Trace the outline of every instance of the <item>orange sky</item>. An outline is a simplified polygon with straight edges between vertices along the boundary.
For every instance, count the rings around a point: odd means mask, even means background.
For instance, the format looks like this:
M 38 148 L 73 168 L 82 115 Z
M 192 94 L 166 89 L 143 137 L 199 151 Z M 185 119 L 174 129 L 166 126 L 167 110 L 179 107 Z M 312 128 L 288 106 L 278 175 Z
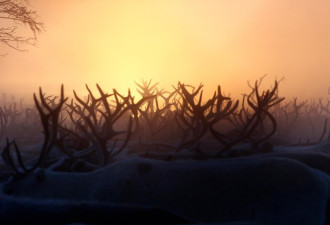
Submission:
M 106 91 L 114 87 L 126 92 L 127 87 L 134 87 L 134 80 L 138 81 L 151 78 L 160 83 L 160 87 L 169 87 L 179 81 L 196 85 L 201 82 L 205 84 L 206 92 L 216 89 L 217 84 L 221 84 L 225 92 L 236 96 L 247 91 L 247 80 L 253 81 L 264 74 L 268 73 L 267 82 L 272 82 L 277 77 L 286 77 L 281 84 L 279 93 L 287 97 L 298 96 L 302 98 L 318 97 L 326 94 L 330 83 L 330 0 L 269 0 L 265 1 L 255 0 L 149 0 L 114 1 L 100 0 L 31 0 L 32 7 L 37 11 L 46 29 L 39 37 L 38 47 L 28 47 L 28 53 L 16 52 L 0 44 L 0 53 L 10 53 L 0 59 L 0 92 L 12 93 L 29 96 L 41 86 L 50 93 L 57 94 L 61 83 L 65 84 L 67 93 L 75 89 L 80 93 L 84 93 L 84 84 L 94 87 L 95 83 L 99 83 Z

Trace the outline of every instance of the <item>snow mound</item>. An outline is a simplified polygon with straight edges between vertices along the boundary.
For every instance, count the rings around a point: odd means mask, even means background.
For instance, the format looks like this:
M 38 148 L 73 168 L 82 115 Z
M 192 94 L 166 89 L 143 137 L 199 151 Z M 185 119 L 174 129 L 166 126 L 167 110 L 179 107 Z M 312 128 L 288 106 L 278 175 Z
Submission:
M 45 170 L 38 170 L 19 180 L 12 179 L 1 187 L 4 193 L 19 197 L 26 197 L 34 199 L 51 200 L 94 201 L 117 204 L 129 204 L 159 207 L 191 219 L 202 222 L 217 222 L 254 221 L 261 224 L 275 225 L 290 225 L 294 224 L 307 225 L 324 225 L 325 215 L 329 194 L 329 178 L 326 174 L 311 168 L 295 160 L 279 158 L 259 158 L 247 157 L 243 158 L 222 160 L 164 162 L 155 160 L 136 158 L 132 158 L 114 163 L 104 168 L 88 173 L 64 173 Z

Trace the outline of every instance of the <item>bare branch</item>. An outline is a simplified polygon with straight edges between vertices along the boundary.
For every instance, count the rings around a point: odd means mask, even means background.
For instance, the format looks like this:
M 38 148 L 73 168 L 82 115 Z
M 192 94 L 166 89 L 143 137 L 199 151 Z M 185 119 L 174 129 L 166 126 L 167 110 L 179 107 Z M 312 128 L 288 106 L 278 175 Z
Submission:
M 9 47 L 19 51 L 25 51 L 27 50 L 21 47 L 24 45 L 36 45 L 37 41 L 37 36 L 44 28 L 44 24 L 38 20 L 37 12 L 31 9 L 31 6 L 27 0 L 0 0 L 0 20 L 8 21 L 9 26 L 5 27 L 0 27 L 0 42 L 8 46 Z M 21 26 L 28 27 L 32 33 L 32 37 L 31 35 L 26 37 L 20 35 L 19 27 L 23 27 Z

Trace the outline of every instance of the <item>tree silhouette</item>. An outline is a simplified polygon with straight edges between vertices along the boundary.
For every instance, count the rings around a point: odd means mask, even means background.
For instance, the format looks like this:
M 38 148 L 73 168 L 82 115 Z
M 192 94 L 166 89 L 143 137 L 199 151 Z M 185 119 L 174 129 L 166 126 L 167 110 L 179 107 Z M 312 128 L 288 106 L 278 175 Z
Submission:
M 22 47 L 25 45 L 35 45 L 37 41 L 37 34 L 43 30 L 43 23 L 38 20 L 38 16 L 36 11 L 32 10 L 31 6 L 28 0 L 0 0 L 0 21 L 3 20 L 4 22 L 0 27 L 0 42 L 16 50 L 21 51 L 27 51 Z M 23 32 L 18 28 L 23 26 L 29 29 L 33 33 L 30 35 L 22 35 Z

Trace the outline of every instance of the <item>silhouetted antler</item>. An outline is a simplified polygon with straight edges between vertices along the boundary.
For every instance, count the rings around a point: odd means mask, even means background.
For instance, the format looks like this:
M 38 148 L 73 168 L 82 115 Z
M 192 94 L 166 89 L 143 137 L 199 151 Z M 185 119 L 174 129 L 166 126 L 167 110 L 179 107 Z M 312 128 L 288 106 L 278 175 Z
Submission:
M 81 138 L 86 138 L 89 142 L 88 148 L 76 153 L 73 149 L 67 149 L 62 143 L 61 147 L 64 151 L 66 153 L 75 158 L 81 157 L 85 157 L 94 153 L 98 155 L 99 164 L 103 166 L 107 163 L 108 159 L 113 157 L 121 152 L 125 147 L 132 134 L 132 128 L 133 118 L 129 117 L 128 128 L 126 131 L 115 131 L 114 126 L 117 121 L 130 109 L 130 92 L 127 97 L 121 96 L 114 88 L 112 94 L 108 94 L 103 91 L 99 85 L 96 86 L 100 95 L 100 98 L 95 98 L 87 85 L 86 87 L 89 93 L 88 101 L 83 101 L 74 91 L 74 95 L 79 104 L 73 104 L 73 101 L 69 106 L 68 104 L 69 109 L 68 113 L 70 118 L 77 129 L 74 133 L 74 136 Z M 117 140 L 115 140 L 109 151 L 107 145 L 108 141 L 119 135 L 123 134 L 126 133 L 126 136 L 121 147 L 115 151 Z M 115 101 L 115 106 L 111 106 L 108 101 L 108 97 L 114 97 Z
M 272 129 L 270 133 L 265 135 L 261 139 L 254 141 L 250 136 L 250 138 L 254 143 L 256 145 L 268 139 L 275 133 L 277 126 L 275 119 L 269 111 L 270 108 L 280 103 L 285 98 L 281 98 L 277 96 L 278 82 L 275 80 L 275 84 L 272 90 L 263 91 L 261 95 L 259 92 L 259 86 L 257 81 L 254 88 L 250 94 L 247 99 L 248 105 L 253 109 L 254 113 L 244 130 L 247 131 L 246 134 L 250 135 L 254 129 L 255 130 L 258 126 L 264 127 L 264 121 L 267 117 L 269 119 L 272 125 Z M 254 95 L 256 98 L 256 105 L 251 101 L 251 97 Z
M 64 98 L 64 88 L 62 84 L 61 89 L 61 94 L 59 102 L 55 108 L 53 108 L 47 103 L 41 88 L 39 88 L 39 93 L 40 103 L 34 93 L 34 101 L 37 109 L 39 113 L 44 134 L 44 142 L 37 161 L 33 166 L 29 168 L 25 166 L 22 160 L 21 154 L 15 140 L 10 142 L 8 139 L 5 147 L 2 153 L 2 157 L 6 164 L 12 167 L 16 175 L 23 175 L 36 169 L 42 162 L 44 158 L 48 155 L 57 139 L 58 120 L 61 109 L 67 98 Z M 14 146 L 14 148 L 17 158 L 18 167 L 17 167 L 11 154 L 11 146 Z
M 176 118 L 178 126 L 183 130 L 183 135 L 181 143 L 178 148 L 178 150 L 184 147 L 195 144 L 206 134 L 209 129 L 214 137 L 220 141 L 221 143 L 226 144 L 225 138 L 224 137 L 225 135 L 215 130 L 215 125 L 221 120 L 227 119 L 229 115 L 231 115 L 237 108 L 239 103 L 237 100 L 234 104 L 229 97 L 225 97 L 222 95 L 220 86 L 218 86 L 218 90 L 214 93 L 213 97 L 206 102 L 207 103 L 202 104 L 202 99 L 203 93 L 202 89 L 203 85 L 200 85 L 196 90 L 191 93 L 189 93 L 184 84 L 179 83 L 179 87 L 181 91 L 182 101 L 181 105 L 181 109 L 177 113 Z M 189 133 L 192 133 L 191 138 L 188 139 Z M 195 99 L 198 95 L 198 100 L 196 104 Z

